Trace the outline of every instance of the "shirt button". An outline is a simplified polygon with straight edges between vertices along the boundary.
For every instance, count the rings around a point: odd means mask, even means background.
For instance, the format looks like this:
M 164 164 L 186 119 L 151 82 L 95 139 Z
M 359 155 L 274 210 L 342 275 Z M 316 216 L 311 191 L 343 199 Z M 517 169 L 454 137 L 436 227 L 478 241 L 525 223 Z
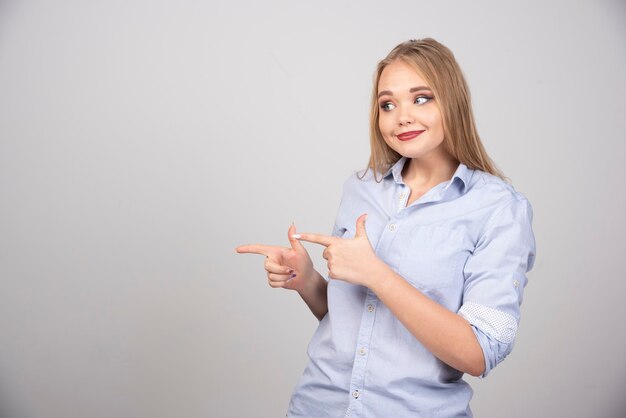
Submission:
M 389 226 L 389 230 L 393 232 L 393 230 L 394 232 L 397 228 L 396 224 L 390 224 Z
M 361 348 L 359 349 L 359 353 L 361 356 L 365 355 L 366 351 L 365 348 Z
M 369 312 L 373 312 L 374 310 L 374 306 L 372 304 L 368 304 L 370 305 L 367 305 L 367 311 Z
M 355 399 L 359 399 L 358 398 L 360 394 L 358 390 L 354 390 L 352 393 L 352 395 Z
M 514 287 L 517 288 L 518 288 L 520 283 L 519 282 L 518 280 L 514 280 L 513 283 Z

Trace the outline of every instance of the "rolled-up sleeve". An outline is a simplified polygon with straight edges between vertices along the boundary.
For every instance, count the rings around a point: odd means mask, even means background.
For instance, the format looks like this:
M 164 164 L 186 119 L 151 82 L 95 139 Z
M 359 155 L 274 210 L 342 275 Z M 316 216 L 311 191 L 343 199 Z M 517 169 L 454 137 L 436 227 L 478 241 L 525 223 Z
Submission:
M 484 354 L 485 366 L 482 378 L 511 352 L 520 318 L 520 307 L 523 295 L 523 290 L 527 282 L 526 273 L 532 269 L 535 257 L 535 241 L 532 229 L 532 209 L 527 199 L 520 195 L 494 211 L 482 230 L 473 253 L 468 258 L 464 267 L 464 286 L 463 303 L 458 313 L 470 323 Z

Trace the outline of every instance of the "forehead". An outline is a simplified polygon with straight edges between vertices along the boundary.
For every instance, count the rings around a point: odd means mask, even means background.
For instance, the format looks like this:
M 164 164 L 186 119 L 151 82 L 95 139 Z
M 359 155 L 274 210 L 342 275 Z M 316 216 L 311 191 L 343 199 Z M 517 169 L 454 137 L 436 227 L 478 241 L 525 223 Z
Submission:
M 400 60 L 396 60 L 384 68 L 379 79 L 378 86 L 378 92 L 385 90 L 388 90 L 394 92 L 400 92 L 404 90 L 408 90 L 413 87 L 423 86 L 430 87 L 424 78 L 411 66 L 405 62 Z

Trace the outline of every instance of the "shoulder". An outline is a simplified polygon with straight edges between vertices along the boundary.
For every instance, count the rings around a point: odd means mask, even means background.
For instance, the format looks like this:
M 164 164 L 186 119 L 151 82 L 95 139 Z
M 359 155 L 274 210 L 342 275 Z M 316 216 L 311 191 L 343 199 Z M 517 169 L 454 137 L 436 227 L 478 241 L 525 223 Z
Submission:
M 513 185 L 494 175 L 478 170 L 474 170 L 470 183 L 469 192 L 484 205 L 490 207 L 491 219 L 498 217 L 508 218 L 511 220 L 521 222 L 530 222 L 532 219 L 532 207 L 529 201 L 525 195 L 519 191 L 515 189 Z
M 340 213 L 347 211 L 355 211 L 353 212 L 363 211 L 374 203 L 385 199 L 386 193 L 393 182 L 391 177 L 382 179 L 381 174 L 374 175 L 372 170 L 359 170 L 351 173 L 345 180 L 342 187 L 340 203 Z
M 363 169 L 355 171 L 346 178 L 343 184 L 343 189 L 344 193 L 347 192 L 380 187 L 385 180 L 382 174 L 376 173 L 371 169 Z
M 469 190 L 490 202 L 504 204 L 516 201 L 528 201 L 525 195 L 516 189 L 513 185 L 498 177 L 489 173 L 479 170 L 473 170 L 473 172 L 469 186 Z

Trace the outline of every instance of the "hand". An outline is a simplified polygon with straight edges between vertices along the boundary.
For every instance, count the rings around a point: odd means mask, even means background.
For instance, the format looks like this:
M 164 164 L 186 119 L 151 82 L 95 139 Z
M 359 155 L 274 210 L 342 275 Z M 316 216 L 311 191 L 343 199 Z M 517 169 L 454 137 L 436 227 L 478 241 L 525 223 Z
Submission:
M 382 270 L 387 267 L 382 260 L 377 257 L 366 235 L 365 220 L 368 214 L 363 214 L 356 220 L 356 233 L 354 239 L 346 239 L 323 235 L 315 234 L 298 234 L 291 236 L 302 241 L 306 241 L 316 243 L 326 247 L 323 253 L 323 257 L 327 260 L 328 269 L 330 278 L 346 281 L 350 283 L 370 287 L 371 281 L 377 278 Z
M 292 289 L 301 292 L 305 290 L 310 278 L 315 272 L 313 264 L 308 253 L 302 244 L 296 239 L 291 237 L 296 233 L 296 227 L 292 224 L 288 230 L 288 235 L 291 247 L 270 246 L 258 244 L 252 245 L 244 245 L 236 248 L 237 253 L 252 253 L 266 256 L 264 267 L 267 272 L 268 282 L 271 287 L 278 288 Z

